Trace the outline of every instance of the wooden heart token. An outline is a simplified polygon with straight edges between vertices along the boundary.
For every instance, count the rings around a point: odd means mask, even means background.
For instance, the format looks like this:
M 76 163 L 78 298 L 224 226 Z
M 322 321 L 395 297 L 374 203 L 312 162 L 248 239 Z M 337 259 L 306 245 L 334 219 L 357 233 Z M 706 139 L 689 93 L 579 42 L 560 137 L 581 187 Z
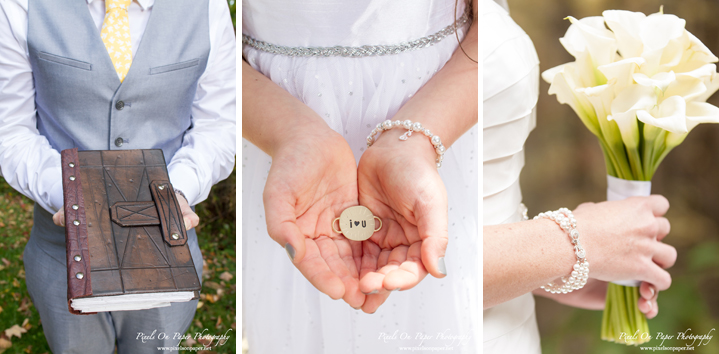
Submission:
M 379 231 L 382 227 L 382 222 L 380 218 L 373 215 L 371 211 L 366 207 L 362 206 L 354 206 L 344 210 L 341 214 L 340 217 L 333 220 L 332 227 L 335 232 L 342 234 L 348 239 L 356 241 L 363 241 L 369 239 L 373 233 Z M 340 230 L 335 229 L 335 223 L 338 219 Z M 378 219 L 379 225 L 375 230 L 376 224 L 373 219 Z

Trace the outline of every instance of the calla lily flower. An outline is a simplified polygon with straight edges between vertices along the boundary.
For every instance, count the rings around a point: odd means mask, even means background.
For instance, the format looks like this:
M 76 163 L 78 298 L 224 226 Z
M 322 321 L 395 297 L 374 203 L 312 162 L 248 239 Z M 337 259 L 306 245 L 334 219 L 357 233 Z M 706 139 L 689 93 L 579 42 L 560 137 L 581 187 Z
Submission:
M 551 85 L 549 90 L 549 94 L 555 94 L 560 103 L 569 105 L 593 134 L 599 135 L 599 126 L 596 114 L 594 114 L 594 108 L 589 100 L 583 95 L 578 95 L 577 89 L 580 87 L 576 79 L 577 75 L 573 62 L 545 71 L 542 75 L 545 80 L 551 80 Z
M 577 58 L 579 53 L 588 52 L 596 66 L 610 63 L 614 61 L 616 55 L 617 47 L 616 40 L 613 33 L 605 28 L 603 17 L 589 17 L 579 20 L 571 16 L 566 17 L 573 25 L 564 37 L 560 38 L 560 42 L 570 54 Z
M 638 70 L 641 65 L 645 63 L 645 59 L 639 57 L 630 58 L 624 59 L 611 63 L 603 65 L 598 67 L 598 70 L 601 71 L 608 80 L 616 80 L 616 83 L 614 87 L 616 93 L 623 90 L 628 86 L 632 84 L 634 80 L 633 76 Z
M 654 90 L 649 87 L 635 84 L 628 87 L 619 94 L 612 103 L 611 108 L 611 115 L 606 118 L 616 121 L 622 136 L 625 146 L 633 148 L 638 148 L 640 141 L 640 136 L 636 112 L 639 110 L 644 110 L 657 104 L 657 97 Z
M 666 146 L 670 149 L 679 145 L 693 128 L 702 123 L 719 123 L 719 108 L 705 102 L 688 102 L 686 109 L 687 118 L 686 123 L 687 133 L 677 132 L 668 132 L 666 138 Z
M 636 73 L 632 75 L 632 79 L 639 85 L 651 87 L 655 87 L 662 91 L 662 92 L 666 90 L 669 85 L 677 79 L 673 71 L 668 72 L 661 72 L 656 74 L 650 78 L 646 75 L 642 73 Z
M 661 128 L 668 131 L 676 133 L 684 133 L 688 132 L 686 114 L 686 102 L 681 96 L 673 96 L 664 100 L 658 105 L 649 110 L 637 110 L 637 119 L 646 124 Z
M 645 14 L 637 12 L 614 10 L 607 10 L 602 13 L 604 19 L 610 30 L 614 33 L 617 40 L 617 46 L 620 54 L 625 58 L 640 57 L 643 49 L 643 44 L 640 35 L 641 25 L 646 18 Z

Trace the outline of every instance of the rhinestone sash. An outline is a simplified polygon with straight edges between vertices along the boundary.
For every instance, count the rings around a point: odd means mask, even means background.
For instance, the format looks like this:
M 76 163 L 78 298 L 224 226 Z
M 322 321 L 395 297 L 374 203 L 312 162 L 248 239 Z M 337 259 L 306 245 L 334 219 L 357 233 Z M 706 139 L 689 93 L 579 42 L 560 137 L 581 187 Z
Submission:
M 358 57 L 377 56 L 396 54 L 416 50 L 434 45 L 455 32 L 455 28 L 460 28 L 469 22 L 469 11 L 467 11 L 454 23 L 431 35 L 408 42 L 397 45 L 367 45 L 359 47 L 345 47 L 341 46 L 327 47 L 295 47 L 279 46 L 255 39 L 244 34 L 242 36 L 242 43 L 250 46 L 258 50 L 274 54 L 296 57 L 311 57 L 315 56 L 326 57 L 336 56 L 358 58 Z

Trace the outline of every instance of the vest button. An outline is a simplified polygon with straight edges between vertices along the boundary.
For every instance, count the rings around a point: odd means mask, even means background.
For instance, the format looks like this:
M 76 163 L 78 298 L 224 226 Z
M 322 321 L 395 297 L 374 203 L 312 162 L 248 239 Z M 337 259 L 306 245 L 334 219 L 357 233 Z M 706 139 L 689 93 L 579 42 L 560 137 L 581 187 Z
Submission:
M 122 138 L 118 138 L 115 140 L 115 144 L 117 147 L 121 147 L 123 144 L 123 140 Z
M 115 107 L 117 110 L 121 110 L 123 109 L 125 105 L 123 101 L 117 101 Z

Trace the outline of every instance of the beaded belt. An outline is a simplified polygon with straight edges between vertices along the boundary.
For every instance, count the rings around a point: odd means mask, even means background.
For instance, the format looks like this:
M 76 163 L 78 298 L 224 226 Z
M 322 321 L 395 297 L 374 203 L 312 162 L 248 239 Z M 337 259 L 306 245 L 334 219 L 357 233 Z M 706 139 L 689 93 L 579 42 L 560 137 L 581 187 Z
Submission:
M 455 28 L 460 28 L 469 22 L 469 11 L 466 11 L 456 22 L 431 35 L 398 45 L 367 45 L 359 47 L 345 47 L 341 46 L 327 47 L 295 47 L 279 46 L 255 39 L 244 34 L 242 36 L 242 43 L 250 46 L 258 50 L 274 54 L 296 57 L 308 57 L 317 56 L 328 57 L 332 56 L 351 57 L 356 57 L 377 56 L 395 54 L 416 50 L 433 45 L 439 42 L 447 36 L 455 32 Z

